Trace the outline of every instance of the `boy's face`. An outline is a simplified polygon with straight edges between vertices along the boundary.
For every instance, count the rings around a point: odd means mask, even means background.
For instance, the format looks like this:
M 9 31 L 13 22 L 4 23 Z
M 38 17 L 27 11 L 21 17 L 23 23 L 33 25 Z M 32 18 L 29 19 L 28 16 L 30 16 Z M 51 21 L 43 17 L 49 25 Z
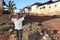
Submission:
M 23 17 L 27 16 L 25 15 L 27 14 L 22 14 Z
M 16 17 L 17 18 L 21 17 L 21 15 L 19 14 L 17 14 Z

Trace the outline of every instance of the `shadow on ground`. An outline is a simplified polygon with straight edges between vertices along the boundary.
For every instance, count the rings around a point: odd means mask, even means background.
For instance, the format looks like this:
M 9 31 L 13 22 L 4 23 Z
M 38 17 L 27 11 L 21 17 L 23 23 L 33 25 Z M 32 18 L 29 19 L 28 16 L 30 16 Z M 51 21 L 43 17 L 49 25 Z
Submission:
M 30 32 L 30 34 L 28 36 L 28 40 L 40 40 L 41 36 L 39 31 L 33 31 L 35 32 Z

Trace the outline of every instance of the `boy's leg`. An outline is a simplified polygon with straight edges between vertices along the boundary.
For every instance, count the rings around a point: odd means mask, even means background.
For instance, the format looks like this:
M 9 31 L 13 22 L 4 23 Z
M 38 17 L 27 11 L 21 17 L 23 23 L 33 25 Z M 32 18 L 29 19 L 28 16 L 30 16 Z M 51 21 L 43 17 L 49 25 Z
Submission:
M 22 30 L 19 30 L 19 40 L 22 40 Z
M 22 40 L 22 30 L 16 30 L 16 34 L 18 39 L 16 40 Z
M 17 40 L 19 40 L 19 30 L 16 30 L 16 32 Z

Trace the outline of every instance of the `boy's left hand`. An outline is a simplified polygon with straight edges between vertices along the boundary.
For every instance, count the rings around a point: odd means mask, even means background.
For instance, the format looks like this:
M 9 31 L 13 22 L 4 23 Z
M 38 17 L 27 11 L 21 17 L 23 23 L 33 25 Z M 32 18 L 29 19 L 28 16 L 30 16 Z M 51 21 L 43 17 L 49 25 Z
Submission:
M 26 14 L 21 15 L 24 17 L 26 17 Z

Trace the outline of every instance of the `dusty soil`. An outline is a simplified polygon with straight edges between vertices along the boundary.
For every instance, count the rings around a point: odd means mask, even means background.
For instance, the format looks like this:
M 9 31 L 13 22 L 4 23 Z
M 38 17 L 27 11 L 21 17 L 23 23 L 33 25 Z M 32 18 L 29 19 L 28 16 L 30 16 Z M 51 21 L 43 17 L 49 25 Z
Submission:
M 48 16 L 49 17 L 43 16 L 26 16 L 25 19 L 24 24 L 22 25 L 24 25 L 32 21 L 33 22 L 39 22 L 43 24 L 48 24 L 54 27 L 53 29 L 59 30 L 58 31 L 58 33 L 60 33 L 60 17 L 54 18 L 56 17 Z M 11 35 L 3 34 L 1 35 L 0 36 L 0 40 L 16 40 L 17 38 L 15 34 L 9 34 Z M 2 16 L 4 17 L 0 17 L 1 20 L 0 21 L 5 22 L 6 23 L 10 21 L 11 22 L 7 15 Z M 59 34 L 59 35 L 60 35 L 60 34 Z

